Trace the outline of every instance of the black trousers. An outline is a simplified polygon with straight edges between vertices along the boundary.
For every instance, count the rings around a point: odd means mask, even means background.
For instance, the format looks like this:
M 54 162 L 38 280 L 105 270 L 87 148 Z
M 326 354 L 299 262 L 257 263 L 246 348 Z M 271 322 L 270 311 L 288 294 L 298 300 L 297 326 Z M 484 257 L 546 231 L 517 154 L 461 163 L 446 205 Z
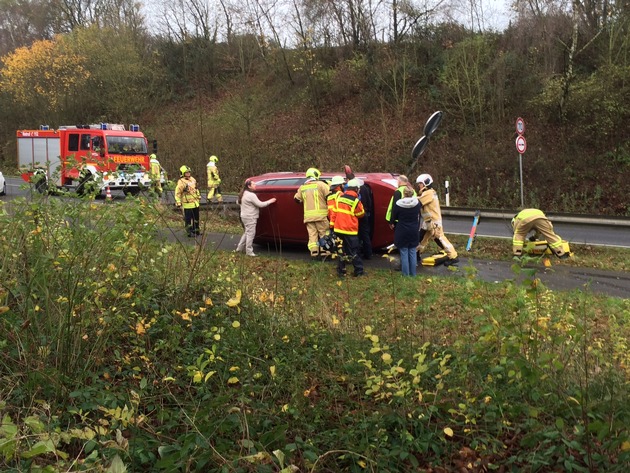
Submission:
M 370 259 L 372 256 L 372 247 L 370 235 L 370 223 L 371 215 L 366 213 L 364 217 L 359 220 L 359 226 L 358 235 L 360 242 L 360 252 L 365 259 Z
M 336 237 L 341 239 L 343 243 L 343 256 L 338 258 L 338 266 L 337 271 L 340 276 L 346 273 L 346 263 L 351 262 L 354 268 L 354 274 L 356 275 L 363 274 L 364 268 L 362 260 L 359 254 L 359 239 L 357 235 L 336 234 Z
M 188 236 L 192 236 L 199 233 L 199 206 L 194 208 L 184 209 L 184 215 L 185 225 Z

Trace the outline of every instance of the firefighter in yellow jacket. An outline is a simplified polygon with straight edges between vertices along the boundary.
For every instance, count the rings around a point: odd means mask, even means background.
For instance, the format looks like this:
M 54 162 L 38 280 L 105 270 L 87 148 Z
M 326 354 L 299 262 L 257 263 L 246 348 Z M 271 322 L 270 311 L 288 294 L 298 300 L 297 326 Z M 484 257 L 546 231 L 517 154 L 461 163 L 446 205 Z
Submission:
M 517 257 L 522 256 L 524 241 L 529 233 L 533 232 L 532 239 L 537 239 L 538 235 L 542 235 L 546 240 L 549 247 L 554 254 L 561 259 L 567 258 L 571 255 L 564 250 L 562 238 L 555 233 L 552 224 L 542 211 L 537 209 L 524 209 L 517 214 L 511 221 L 513 232 L 513 255 Z
M 180 173 L 181 177 L 178 181 L 175 191 L 175 196 L 176 206 L 183 208 L 184 220 L 187 234 L 190 238 L 200 234 L 199 225 L 199 217 L 200 195 L 195 178 L 192 177 L 190 168 L 184 165 L 180 167 Z
M 417 248 L 418 253 L 422 253 L 431 240 L 435 241 L 438 246 L 446 252 L 448 258 L 443 264 L 447 266 L 453 265 L 459 263 L 458 254 L 453 246 L 443 233 L 443 225 L 440 205 L 437 193 L 432 187 L 433 181 L 432 177 L 428 174 L 420 174 L 416 180 L 418 188 L 418 198 L 421 204 L 421 217 L 422 221 L 420 229 L 420 242 Z
M 304 222 L 306 226 L 308 234 L 308 248 L 312 257 L 319 257 L 319 239 L 326 235 L 329 229 L 327 198 L 329 191 L 329 186 L 324 182 L 319 180 L 320 172 L 317 168 L 309 168 L 306 172 L 307 180 L 298 190 L 294 197 L 296 202 L 303 204 L 304 210 Z
M 161 183 L 162 173 L 162 168 L 159 162 L 155 153 L 150 155 L 150 177 L 153 189 L 159 197 L 162 195 L 162 187 Z
M 219 171 L 217 164 L 219 160 L 217 156 L 213 155 L 209 158 L 207 166 L 207 177 L 208 185 L 207 202 L 213 202 L 215 197 L 216 197 L 218 203 L 222 203 L 222 196 L 220 192 L 220 187 L 221 181 Z

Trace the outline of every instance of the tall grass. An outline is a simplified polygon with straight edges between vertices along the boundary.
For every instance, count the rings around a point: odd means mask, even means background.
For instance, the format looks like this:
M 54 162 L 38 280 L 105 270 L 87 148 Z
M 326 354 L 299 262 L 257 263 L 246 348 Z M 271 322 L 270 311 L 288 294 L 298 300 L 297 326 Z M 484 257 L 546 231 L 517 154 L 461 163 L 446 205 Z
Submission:
M 332 266 L 211 252 L 196 244 L 168 243 L 164 236 L 184 234 L 178 223 L 169 224 L 168 211 L 145 199 L 121 205 L 45 199 L 15 204 L 11 214 L 0 217 L 0 266 L 3 276 L 0 295 L 0 466 L 15 471 L 120 471 L 281 472 L 298 471 L 408 471 L 441 467 L 446 471 L 516 470 L 521 471 L 627 471 L 630 459 L 628 388 L 629 301 L 576 293 L 554 293 L 543 288 L 533 271 L 515 267 L 515 271 L 526 272 L 526 287 L 509 283 L 492 286 L 475 281 L 473 270 L 461 278 L 403 278 L 393 271 L 373 272 L 366 278 L 336 280 Z

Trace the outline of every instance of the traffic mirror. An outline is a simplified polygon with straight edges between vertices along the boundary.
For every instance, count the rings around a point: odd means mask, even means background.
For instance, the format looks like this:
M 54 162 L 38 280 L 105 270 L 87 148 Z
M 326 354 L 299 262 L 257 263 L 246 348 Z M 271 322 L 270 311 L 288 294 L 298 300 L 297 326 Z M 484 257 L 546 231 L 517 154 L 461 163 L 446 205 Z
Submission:
M 427 135 L 423 136 L 417 141 L 412 150 L 412 160 L 415 162 L 425 151 L 427 147 L 429 139 Z
M 441 122 L 443 113 L 440 111 L 435 111 L 430 117 L 427 121 L 424 128 L 424 136 L 430 137 L 436 130 Z

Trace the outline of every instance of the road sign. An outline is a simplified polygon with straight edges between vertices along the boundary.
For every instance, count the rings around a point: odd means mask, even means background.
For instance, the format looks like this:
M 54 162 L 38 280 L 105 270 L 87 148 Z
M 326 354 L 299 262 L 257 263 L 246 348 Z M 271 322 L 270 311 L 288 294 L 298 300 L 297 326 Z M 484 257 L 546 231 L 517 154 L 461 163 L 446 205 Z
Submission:
M 516 122 L 516 131 L 519 135 L 523 135 L 525 131 L 525 123 L 523 119 L 519 117 Z
M 524 136 L 520 135 L 516 138 L 516 148 L 519 154 L 524 154 L 526 150 L 527 146 L 526 141 Z

